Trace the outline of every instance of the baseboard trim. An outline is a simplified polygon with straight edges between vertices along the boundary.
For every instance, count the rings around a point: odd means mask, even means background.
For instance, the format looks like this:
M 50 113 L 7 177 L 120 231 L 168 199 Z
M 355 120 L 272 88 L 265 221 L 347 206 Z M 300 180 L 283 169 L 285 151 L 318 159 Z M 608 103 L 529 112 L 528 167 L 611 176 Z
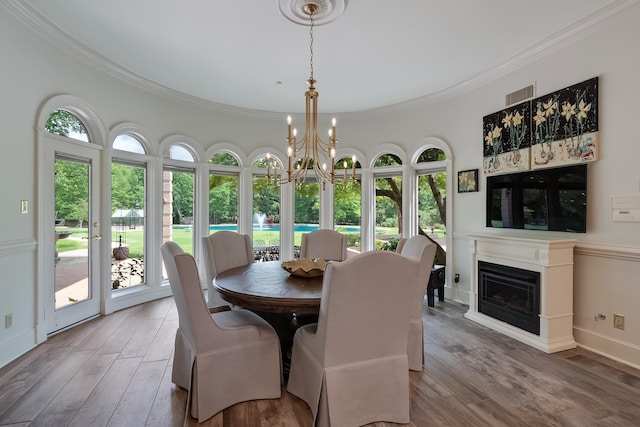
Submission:
M 629 343 L 620 341 L 580 328 L 574 327 L 573 331 L 574 337 L 578 346 L 611 359 L 632 367 L 636 369 L 640 369 L 640 347 Z
M 122 294 L 111 298 L 106 301 L 103 314 L 107 315 L 117 311 L 154 300 L 164 298 L 172 295 L 171 289 L 168 285 L 157 288 L 152 288 L 134 292 Z
M 32 328 L 11 337 L 7 340 L 0 343 L 0 368 L 6 365 L 37 346 L 36 337 L 36 330 Z

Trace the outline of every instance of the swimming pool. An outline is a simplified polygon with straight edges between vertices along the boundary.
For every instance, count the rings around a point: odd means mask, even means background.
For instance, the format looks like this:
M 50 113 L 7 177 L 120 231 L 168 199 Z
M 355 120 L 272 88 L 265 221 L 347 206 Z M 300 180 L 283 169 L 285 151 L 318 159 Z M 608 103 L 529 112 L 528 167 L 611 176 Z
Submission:
M 316 230 L 320 227 L 316 224 L 296 224 L 294 227 L 294 232 L 311 232 Z M 210 231 L 218 231 L 225 230 L 236 231 L 238 230 L 238 226 L 234 224 L 222 224 L 218 225 L 210 225 L 209 228 Z M 280 231 L 280 225 L 276 224 L 271 226 L 263 225 L 262 228 L 258 225 L 254 224 L 253 226 L 253 230 L 276 231 Z M 348 233 L 360 233 L 360 226 L 339 226 L 340 230 L 344 229 Z
M 238 232 L 238 226 L 235 224 L 218 224 L 216 225 L 210 225 L 209 228 L 210 232 L 225 230 L 234 231 Z M 320 227 L 316 224 L 296 224 L 294 227 L 294 232 L 300 232 L 305 233 L 315 231 Z M 262 228 L 258 225 L 254 223 L 253 230 L 274 231 L 280 231 L 280 225 L 276 224 L 271 226 L 263 225 Z M 337 226 L 338 230 L 342 232 L 343 230 L 347 233 L 360 233 L 360 226 Z M 173 225 L 173 229 L 180 230 L 191 230 L 193 226 L 191 225 Z M 377 227 L 376 232 L 381 232 L 385 230 L 379 229 Z
M 293 232 L 308 233 L 318 229 L 318 224 L 296 224 L 293 228 Z M 214 225 L 209 225 L 209 231 L 222 231 L 220 230 L 238 231 L 238 226 L 235 224 L 218 224 Z M 253 226 L 253 230 L 276 231 L 280 231 L 280 224 L 275 224 L 271 226 L 263 225 L 261 229 L 259 225 L 255 224 Z M 343 230 L 348 233 L 360 233 L 360 227 L 356 225 L 349 225 L 347 226 L 338 226 L 339 230 Z M 194 227 L 191 225 L 175 225 L 172 227 L 176 230 L 190 230 Z

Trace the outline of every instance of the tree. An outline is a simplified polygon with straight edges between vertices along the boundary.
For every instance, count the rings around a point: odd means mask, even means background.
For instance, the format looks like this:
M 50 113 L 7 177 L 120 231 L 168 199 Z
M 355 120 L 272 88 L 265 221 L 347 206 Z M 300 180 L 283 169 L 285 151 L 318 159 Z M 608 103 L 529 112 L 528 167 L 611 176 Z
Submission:
M 68 111 L 59 109 L 51 113 L 45 125 L 45 130 L 51 133 L 63 136 L 69 137 L 72 132 L 84 135 L 89 135 L 85 127 L 77 117 Z
M 307 182 L 299 186 L 295 193 L 295 222 L 300 224 L 301 223 L 315 224 L 319 223 L 319 194 L 320 188 L 318 183 L 308 178 Z
M 402 185 L 401 178 L 397 177 L 387 177 L 376 179 L 376 204 L 377 216 L 382 213 L 384 219 L 392 216 L 387 213 L 383 213 L 377 208 L 381 201 L 380 198 L 387 198 L 394 210 L 398 228 L 400 234 L 402 234 Z M 402 164 L 400 159 L 396 156 L 392 154 L 386 154 L 379 157 L 375 163 L 375 167 L 397 166 Z
M 84 221 L 88 221 L 88 214 L 89 210 L 88 205 L 88 199 L 79 199 L 71 208 L 70 215 L 72 215 L 72 218 L 78 220 L 77 227 L 82 229 Z
M 64 160 L 55 160 L 55 207 L 57 219 L 74 220 L 86 220 L 88 211 L 86 207 L 88 201 L 89 193 L 88 182 L 89 182 L 88 175 L 89 168 L 88 164 Z M 79 212 L 84 205 L 85 215 Z
M 435 173 L 433 174 L 425 175 L 427 185 L 430 190 L 432 201 L 435 205 L 440 222 L 446 227 L 446 173 Z M 418 163 L 445 160 L 444 152 L 436 148 L 432 148 L 424 151 L 418 158 Z M 433 240 L 424 230 L 419 223 L 418 229 L 418 233 L 424 235 L 430 240 L 436 244 L 437 248 L 434 260 L 434 264 L 446 265 L 446 254 L 442 246 Z M 435 224 L 436 216 L 432 215 L 432 220 L 431 225 Z M 421 188 L 425 194 L 429 194 L 426 190 Z
M 236 222 L 238 213 L 238 178 L 230 176 L 210 175 L 209 182 L 209 224 L 229 223 Z
M 238 210 L 238 177 L 215 172 L 209 176 L 209 224 L 232 223 L 237 222 Z M 231 154 L 224 152 L 214 153 L 209 161 L 213 164 L 227 166 L 238 166 L 238 161 Z
M 430 214 L 434 225 L 436 217 L 446 227 L 446 175 L 441 173 L 425 175 L 428 192 L 426 187 L 419 187 L 419 197 L 422 197 L 430 193 L 433 198 L 437 214 L 437 216 Z M 402 235 L 402 199 L 401 182 L 398 177 L 384 177 L 376 180 L 376 198 L 386 198 L 390 200 L 396 210 L 397 214 L 399 231 Z M 436 148 L 430 148 L 421 153 L 418 159 L 418 163 L 446 160 L 443 151 Z M 396 156 L 391 154 L 387 154 L 379 157 L 375 164 L 376 167 L 394 166 L 401 165 L 401 160 Z M 438 246 L 435 259 L 436 264 L 445 264 L 445 251 L 441 246 L 434 241 Z M 418 233 L 426 236 L 433 241 L 418 223 Z
M 144 209 L 144 195 L 145 169 L 141 167 L 137 167 L 113 163 L 111 176 L 112 182 L 112 210 L 119 209 L 131 209 L 136 208 Z
M 88 171 L 88 165 L 84 163 L 61 160 L 55 160 L 55 207 L 57 219 L 77 220 L 80 228 L 84 220 L 88 220 L 88 201 L 89 191 L 88 184 L 89 180 Z M 56 110 L 49 115 L 44 129 L 53 134 L 69 137 L 73 133 L 88 135 L 85 127 L 75 115 L 65 110 Z
M 376 180 L 376 194 L 377 202 L 376 206 L 377 214 L 382 219 L 396 216 L 399 233 L 402 234 L 402 185 L 401 178 L 397 177 L 380 178 Z M 387 198 L 388 200 L 386 212 L 384 212 L 385 202 L 379 198 Z M 389 210 L 393 210 L 393 215 Z
M 400 178 L 394 177 L 387 177 L 376 180 L 376 196 L 387 198 L 392 202 L 396 210 L 399 224 L 400 233 L 402 233 L 401 227 L 402 221 L 402 190 Z M 426 175 L 429 192 L 424 191 L 428 189 L 422 187 L 419 189 L 433 196 L 439 218 L 438 222 L 446 226 L 446 174 L 434 174 Z M 418 159 L 418 163 L 420 163 L 445 160 L 445 156 L 443 151 L 436 148 L 430 148 L 421 153 Z M 397 156 L 390 154 L 379 156 L 375 164 L 376 167 L 394 166 L 401 165 L 401 161 Z M 423 231 L 419 225 L 419 233 Z
M 253 214 L 260 213 L 274 216 L 274 222 L 279 222 L 280 208 L 280 187 L 268 182 L 266 178 L 260 178 L 256 177 L 253 181 Z
M 440 224 L 444 225 L 443 218 L 445 218 L 446 213 L 445 209 L 440 208 L 445 204 L 446 190 L 446 172 L 439 172 L 427 175 L 420 175 L 418 178 L 418 186 L 419 226 L 423 228 Z M 432 190 L 434 183 L 437 187 L 441 202 L 437 202 Z
M 231 154 L 223 152 L 213 154 L 210 160 L 210 163 L 219 165 L 232 166 L 238 166 L 238 162 Z
M 360 225 L 361 211 L 361 188 L 359 180 L 354 182 L 349 181 L 346 185 L 342 182 L 337 182 L 334 187 L 334 220 L 336 224 L 347 225 Z
M 193 218 L 194 186 L 194 176 L 192 173 L 180 172 L 172 172 L 173 200 L 173 224 L 181 224 L 185 223 L 185 218 Z
M 265 177 L 255 177 L 253 180 L 253 214 L 264 214 L 268 216 L 273 216 L 274 222 L 279 223 L 280 219 L 280 189 L 279 185 L 274 184 L 273 180 L 269 180 Z M 252 166 L 254 168 L 265 169 L 265 174 L 266 176 L 267 164 L 267 159 L 263 157 L 255 161 Z
M 446 201 L 445 197 L 442 193 L 442 189 L 446 189 L 446 177 L 441 174 L 432 174 L 427 176 L 429 187 L 434 200 L 438 208 L 441 223 L 446 225 Z M 436 148 L 431 148 L 422 152 L 418 159 L 418 163 L 437 161 L 445 160 L 445 155 L 443 151 Z

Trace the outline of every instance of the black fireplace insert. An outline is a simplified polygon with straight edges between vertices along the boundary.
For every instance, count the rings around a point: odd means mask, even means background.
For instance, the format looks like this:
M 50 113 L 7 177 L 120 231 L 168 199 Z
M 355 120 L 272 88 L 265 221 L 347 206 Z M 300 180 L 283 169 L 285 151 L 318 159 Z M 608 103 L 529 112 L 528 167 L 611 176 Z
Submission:
M 537 335 L 540 335 L 540 272 L 521 269 L 482 261 L 478 261 L 478 311 L 482 313 Z

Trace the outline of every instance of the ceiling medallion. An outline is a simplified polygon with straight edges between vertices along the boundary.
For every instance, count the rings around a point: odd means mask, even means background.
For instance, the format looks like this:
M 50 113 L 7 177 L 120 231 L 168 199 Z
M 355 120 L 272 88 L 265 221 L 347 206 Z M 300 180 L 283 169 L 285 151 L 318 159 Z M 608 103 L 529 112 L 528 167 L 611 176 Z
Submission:
M 279 0 L 279 9 L 282 15 L 290 21 L 300 25 L 309 26 L 309 14 L 307 10 L 310 4 L 315 5 L 314 20 L 314 26 L 323 25 L 331 22 L 341 15 L 344 11 L 346 6 L 346 0 Z

